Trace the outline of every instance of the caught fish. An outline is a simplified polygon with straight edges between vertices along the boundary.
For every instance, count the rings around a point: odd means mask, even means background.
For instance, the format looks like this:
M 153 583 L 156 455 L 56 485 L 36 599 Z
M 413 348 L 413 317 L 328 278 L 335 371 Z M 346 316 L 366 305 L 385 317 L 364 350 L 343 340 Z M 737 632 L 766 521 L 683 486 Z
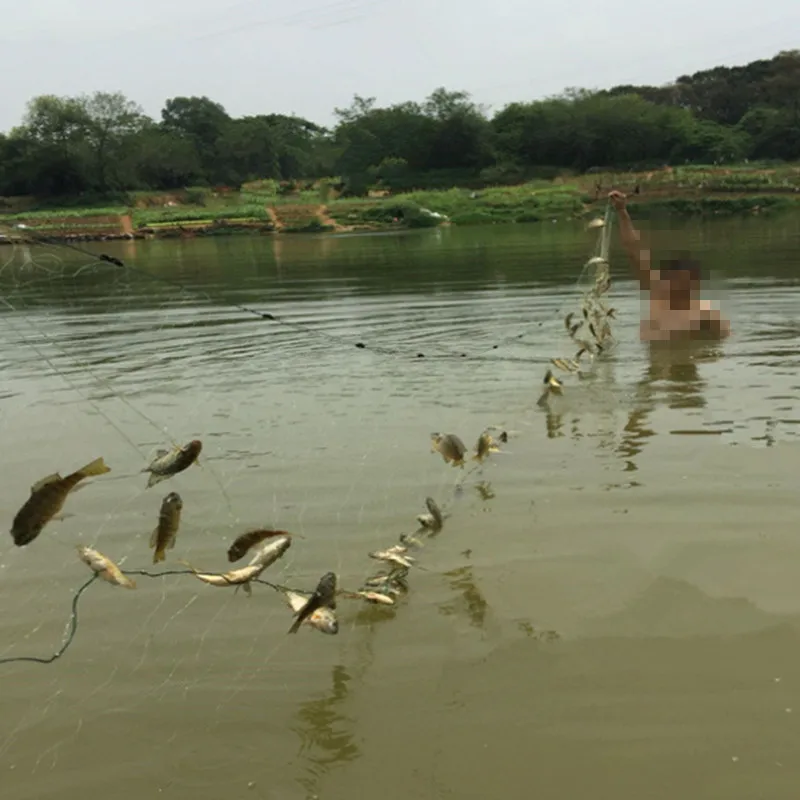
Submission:
M 254 556 L 248 565 L 225 573 L 201 573 L 189 564 L 183 561 L 199 579 L 211 585 L 220 587 L 229 586 L 241 587 L 249 597 L 252 593 L 251 583 L 254 579 L 258 578 L 265 569 L 279 559 L 291 546 L 292 540 L 289 534 L 285 533 L 272 539 L 256 551 Z
M 185 470 L 196 461 L 202 449 L 202 442 L 198 440 L 193 440 L 183 447 L 175 447 L 171 450 L 160 449 L 156 452 L 155 457 L 152 461 L 142 472 L 149 472 L 150 476 L 147 485 L 147 489 L 162 481 Z
M 397 595 L 408 591 L 408 585 L 406 579 L 408 572 L 408 568 L 397 567 L 386 573 L 380 573 L 364 581 L 364 586 L 371 590 L 375 590 L 385 594 L 393 595 Z
M 291 535 L 284 532 L 283 535 L 271 540 L 257 550 L 249 563 L 249 566 L 257 566 L 264 570 L 284 555 L 292 543 Z
M 399 535 L 399 540 L 403 545 L 415 547 L 423 547 L 423 542 L 419 539 L 407 533 L 403 533 Z
M 459 437 L 454 434 L 449 434 L 431 433 L 432 445 L 432 452 L 439 452 L 442 456 L 445 462 L 452 462 L 453 466 L 464 466 L 464 457 L 467 451 L 466 447 Z
M 432 497 L 426 497 L 425 503 L 429 513 L 420 515 L 416 518 L 419 524 L 424 528 L 436 531 L 441 529 L 444 521 L 444 517 L 440 509 Z
M 548 369 L 543 382 L 549 389 L 555 393 L 560 394 L 564 384 L 554 376 L 551 370 Z
M 183 504 L 182 499 L 178 493 L 172 492 L 165 496 L 160 507 L 158 523 L 151 535 L 149 542 L 149 547 L 154 548 L 153 564 L 164 561 L 166 557 L 166 550 L 174 548 L 179 526 Z
M 576 361 L 569 359 L 551 359 L 552 364 L 563 371 L 572 373 L 580 371 L 580 365 Z
M 332 610 L 336 610 L 336 600 L 337 578 L 334 572 L 329 572 L 324 574 L 318 583 L 314 592 L 304 605 L 296 613 L 296 619 L 288 631 L 288 633 L 296 633 L 303 621 L 309 617 L 318 609 L 325 608 Z
M 305 619 L 305 623 L 325 634 L 334 635 L 338 633 L 338 622 L 335 613 L 331 608 L 325 607 L 320 607 L 315 610 Z M 286 591 L 285 595 L 290 606 L 295 613 L 299 612 L 305 607 L 309 600 L 309 598 L 293 591 Z
M 134 581 L 126 576 L 115 563 L 95 549 L 85 546 L 78 545 L 77 548 L 79 558 L 95 572 L 99 576 L 113 585 L 118 585 L 130 589 L 135 589 L 136 585 Z
M 370 602 L 388 605 L 395 605 L 395 600 L 389 595 L 374 591 L 365 591 L 363 590 L 356 593 L 356 595 L 361 597 Z
M 229 548 L 227 554 L 229 562 L 234 562 L 239 560 L 244 557 L 251 548 L 268 538 L 280 536 L 289 536 L 288 532 L 279 530 L 267 529 L 256 529 L 244 533 L 237 537 Z
M 549 368 L 546 372 L 543 382 L 545 387 L 542 394 L 537 401 L 537 405 L 541 407 L 545 405 L 551 393 L 561 395 L 562 393 L 563 384 L 555 377 Z
M 242 588 L 249 597 L 252 593 L 251 586 L 251 581 L 258 577 L 265 568 L 258 565 L 250 565 L 224 573 L 202 573 L 197 570 L 188 562 L 182 561 L 181 563 L 188 567 L 198 579 L 212 586 L 223 587 L 233 586 Z
M 484 431 L 477 441 L 475 448 L 475 453 L 472 458 L 477 461 L 482 462 L 488 457 L 490 453 L 496 452 L 500 452 L 489 432 Z
M 16 546 L 25 546 L 38 537 L 45 525 L 61 511 L 70 492 L 74 491 L 80 482 L 89 477 L 107 474 L 110 470 L 101 457 L 63 478 L 58 472 L 47 476 L 33 485 L 28 499 L 19 510 L 14 518 L 10 532 Z
M 605 226 L 605 222 L 603 218 L 594 218 L 586 225 L 587 229 L 592 229 L 601 228 Z
M 374 559 L 396 564 L 402 567 L 409 568 L 413 566 L 414 558 L 402 555 L 407 551 L 407 548 L 395 546 L 386 550 L 373 552 L 369 553 L 369 557 Z

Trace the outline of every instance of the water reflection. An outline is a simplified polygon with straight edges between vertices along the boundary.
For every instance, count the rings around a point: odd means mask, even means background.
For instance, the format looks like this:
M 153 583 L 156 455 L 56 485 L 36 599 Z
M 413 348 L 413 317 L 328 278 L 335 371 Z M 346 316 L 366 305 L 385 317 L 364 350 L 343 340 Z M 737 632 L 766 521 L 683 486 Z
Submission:
M 484 627 L 489 606 L 483 594 L 476 584 L 472 566 L 464 566 L 444 573 L 452 590 L 461 594 L 462 607 L 465 611 L 472 626 L 480 628 Z M 457 601 L 450 601 L 439 606 L 440 613 L 447 615 L 452 615 L 456 613 L 459 605 Z
M 625 471 L 637 471 L 636 459 L 641 453 L 647 441 L 656 434 L 650 418 L 660 403 L 659 390 L 663 391 L 665 406 L 674 409 L 702 409 L 708 404 L 704 392 L 706 384 L 698 369 L 698 364 L 717 362 L 722 354 L 721 347 L 705 342 L 649 342 L 648 359 L 642 378 L 637 382 L 632 409 L 628 414 L 617 453 L 623 458 Z
M 316 794 L 315 788 L 318 781 L 333 767 L 353 761 L 362 755 L 353 735 L 354 721 L 343 714 L 338 708 L 348 696 L 351 676 L 342 664 L 333 666 L 331 674 L 331 688 L 328 696 L 301 703 L 297 713 L 297 724 L 292 727 L 300 739 L 300 754 L 308 764 L 307 775 L 297 780 L 311 796 Z

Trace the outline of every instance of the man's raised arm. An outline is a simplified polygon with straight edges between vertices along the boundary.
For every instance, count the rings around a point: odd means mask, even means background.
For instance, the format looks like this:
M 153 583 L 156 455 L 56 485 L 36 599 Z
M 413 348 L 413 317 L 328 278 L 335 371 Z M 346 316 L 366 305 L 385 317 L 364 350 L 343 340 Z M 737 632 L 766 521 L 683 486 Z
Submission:
M 622 192 L 612 191 L 609 195 L 609 199 L 616 210 L 620 228 L 620 240 L 627 255 L 637 274 L 641 288 L 645 290 L 649 289 L 651 265 L 650 250 L 641 243 L 641 234 L 634 227 L 626 207 L 626 197 Z

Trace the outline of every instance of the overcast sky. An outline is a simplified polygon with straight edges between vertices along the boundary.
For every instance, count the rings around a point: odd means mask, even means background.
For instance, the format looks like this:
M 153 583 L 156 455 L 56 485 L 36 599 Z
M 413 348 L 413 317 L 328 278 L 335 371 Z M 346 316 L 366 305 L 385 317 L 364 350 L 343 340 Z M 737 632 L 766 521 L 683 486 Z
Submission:
M 681 75 L 721 64 L 734 65 L 775 55 L 780 50 L 800 48 L 800 0 L 777 0 L 740 6 L 730 0 L 551 0 L 300 0 L 139 0 L 123 3 L 110 0 L 27 0 L 15 3 L 1 0 L 4 79 L 0 131 L 18 124 L 30 97 L 42 94 L 75 95 L 96 90 L 122 91 L 157 119 L 165 98 L 204 94 L 223 104 L 230 114 L 293 113 L 330 125 L 334 106 L 348 106 L 354 93 L 376 97 L 379 104 L 422 99 L 438 86 L 470 91 L 475 99 L 497 110 L 510 101 L 538 99 L 571 86 L 602 88 L 621 83 L 663 84 Z

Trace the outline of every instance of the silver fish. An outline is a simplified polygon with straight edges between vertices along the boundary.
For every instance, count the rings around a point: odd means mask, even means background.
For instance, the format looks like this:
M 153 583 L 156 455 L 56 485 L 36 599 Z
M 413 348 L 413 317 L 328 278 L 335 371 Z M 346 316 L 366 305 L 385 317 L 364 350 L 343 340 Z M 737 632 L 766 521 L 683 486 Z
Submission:
M 290 536 L 284 535 L 272 539 L 258 549 L 249 563 L 250 566 L 258 566 L 263 570 L 267 568 L 284 555 L 293 542 Z
M 380 592 L 372 591 L 365 591 L 363 590 L 356 593 L 359 596 L 370 602 L 383 604 L 386 605 L 394 605 L 395 601 L 393 598 Z
M 198 579 L 210 585 L 220 587 L 233 586 L 242 588 L 249 597 L 252 594 L 251 581 L 259 576 L 264 568 L 258 565 L 250 565 L 221 574 L 215 573 L 202 573 L 197 570 L 186 561 L 182 562 L 189 568 Z
M 402 555 L 407 551 L 404 547 L 399 548 L 395 547 L 381 551 L 377 551 L 369 553 L 369 557 L 374 559 L 396 564 L 402 567 L 409 568 L 413 566 L 414 558 Z
M 135 582 L 124 574 L 116 564 L 107 557 L 98 551 L 87 546 L 78 545 L 77 548 L 79 558 L 99 576 L 113 585 L 118 585 L 130 589 L 136 588 Z

